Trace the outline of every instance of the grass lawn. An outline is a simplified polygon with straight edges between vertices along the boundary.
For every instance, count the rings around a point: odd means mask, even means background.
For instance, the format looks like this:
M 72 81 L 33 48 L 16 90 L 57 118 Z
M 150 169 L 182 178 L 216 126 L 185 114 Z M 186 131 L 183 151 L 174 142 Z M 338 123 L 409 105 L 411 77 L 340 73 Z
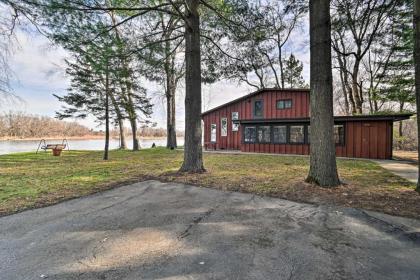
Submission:
M 200 174 L 180 174 L 176 172 L 182 163 L 183 151 L 172 151 L 162 148 L 142 150 L 138 152 L 124 151 L 110 151 L 110 161 L 102 161 L 102 152 L 90 151 L 64 151 L 62 157 L 54 157 L 49 153 L 24 153 L 0 156 L 0 216 L 30 208 L 52 204 L 67 199 L 85 195 L 114 187 L 126 183 L 139 181 L 152 178 L 161 180 L 187 183 L 226 190 L 247 192 L 313 203 L 347 206 L 379 211 L 397 215 L 420 218 L 420 196 L 414 190 L 415 185 L 394 175 L 372 162 L 364 160 L 338 160 L 339 172 L 342 179 L 346 184 L 337 188 L 331 189 L 320 188 L 303 182 L 309 169 L 307 157 L 302 157 L 267 155 L 246 155 L 204 154 L 206 173 Z

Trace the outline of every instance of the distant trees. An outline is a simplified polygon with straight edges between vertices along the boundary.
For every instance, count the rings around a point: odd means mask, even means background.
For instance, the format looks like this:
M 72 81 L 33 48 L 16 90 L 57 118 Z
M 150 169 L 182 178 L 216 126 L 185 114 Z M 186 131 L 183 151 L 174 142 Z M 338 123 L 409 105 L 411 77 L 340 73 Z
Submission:
M 0 137 L 15 139 L 36 138 L 61 137 L 73 137 L 80 136 L 78 137 L 96 135 L 96 133 L 86 127 L 75 122 L 67 122 L 48 117 L 42 116 L 30 115 L 23 113 L 18 113 L 11 112 L 0 115 Z

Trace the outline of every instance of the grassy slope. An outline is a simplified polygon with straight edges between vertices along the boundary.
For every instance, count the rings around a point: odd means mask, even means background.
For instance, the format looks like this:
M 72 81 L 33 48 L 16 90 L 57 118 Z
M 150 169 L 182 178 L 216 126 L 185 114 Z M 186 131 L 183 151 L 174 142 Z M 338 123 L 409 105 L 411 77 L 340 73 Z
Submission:
M 182 152 L 159 148 L 144 150 L 139 152 L 123 151 L 111 151 L 109 161 L 102 161 L 102 152 L 81 151 L 63 152 L 63 157 L 54 157 L 49 153 L 26 153 L 0 156 L 0 214 L 7 214 L 28 208 L 51 204 L 66 199 L 84 195 L 109 188 L 123 183 L 155 178 L 165 181 L 184 182 L 227 190 L 249 192 L 300 201 L 358 207 L 394 214 L 420 218 L 420 196 L 413 191 L 414 185 L 405 180 L 393 175 L 370 161 L 338 160 L 340 176 L 347 185 L 334 189 L 322 189 L 303 182 L 308 170 L 308 157 L 253 155 L 205 154 L 205 165 L 208 172 L 201 174 L 178 174 L 177 171 L 182 161 Z

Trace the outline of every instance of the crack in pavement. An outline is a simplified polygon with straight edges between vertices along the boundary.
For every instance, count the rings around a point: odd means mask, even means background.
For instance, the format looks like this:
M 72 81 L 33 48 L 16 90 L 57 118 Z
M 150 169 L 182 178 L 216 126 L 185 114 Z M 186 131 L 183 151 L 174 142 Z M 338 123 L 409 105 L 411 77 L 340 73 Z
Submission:
M 214 212 L 215 208 L 211 208 L 203 214 L 199 216 L 194 218 L 193 220 L 182 233 L 177 236 L 178 240 L 182 239 L 190 235 L 190 231 L 194 226 L 199 224 L 204 219 L 208 217 Z

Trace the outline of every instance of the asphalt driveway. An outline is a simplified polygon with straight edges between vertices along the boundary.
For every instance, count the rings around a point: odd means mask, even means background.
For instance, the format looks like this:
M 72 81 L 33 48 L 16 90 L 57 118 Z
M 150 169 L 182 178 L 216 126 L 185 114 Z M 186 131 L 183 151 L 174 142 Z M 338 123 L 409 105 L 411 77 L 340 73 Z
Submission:
M 317 206 L 246 194 L 233 193 L 179 184 L 167 184 L 154 181 L 148 181 L 47 207 L 0 218 L 0 279 L 147 279 L 411 279 L 420 279 L 420 239 L 417 233 L 359 210 Z M 405 220 L 416 227 L 420 222 L 415 220 Z

